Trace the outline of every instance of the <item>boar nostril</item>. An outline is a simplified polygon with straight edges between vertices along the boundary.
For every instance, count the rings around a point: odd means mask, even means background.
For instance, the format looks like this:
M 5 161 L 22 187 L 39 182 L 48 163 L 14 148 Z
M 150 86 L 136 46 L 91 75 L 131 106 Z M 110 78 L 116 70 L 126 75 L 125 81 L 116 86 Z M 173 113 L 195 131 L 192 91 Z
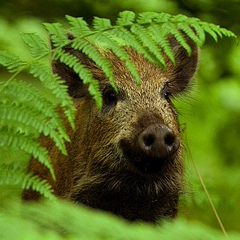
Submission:
M 150 134 L 143 137 L 143 142 L 146 147 L 149 147 L 154 144 L 155 139 L 154 135 Z
M 165 144 L 170 147 L 173 146 L 173 145 L 175 141 L 175 136 L 172 134 L 170 133 L 166 135 L 164 139 Z

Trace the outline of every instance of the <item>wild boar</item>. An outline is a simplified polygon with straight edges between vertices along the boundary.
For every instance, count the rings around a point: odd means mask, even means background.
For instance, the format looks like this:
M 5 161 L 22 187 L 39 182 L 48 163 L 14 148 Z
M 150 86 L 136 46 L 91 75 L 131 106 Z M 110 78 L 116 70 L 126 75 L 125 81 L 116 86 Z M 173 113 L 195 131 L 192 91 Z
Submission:
M 187 88 L 196 71 L 198 60 L 198 48 L 191 40 L 186 38 L 193 52 L 189 57 L 186 51 L 173 37 L 169 37 L 176 61 L 174 65 L 165 55 L 166 65 L 166 70 L 149 62 L 140 54 L 131 48 L 126 49 L 138 71 L 142 82 L 139 86 L 127 69 L 124 62 L 118 59 L 112 51 L 101 52 L 112 64 L 116 84 L 118 89 L 118 93 L 111 87 L 108 80 L 100 68 L 84 54 L 73 49 L 69 46 L 65 48 L 67 52 L 77 57 L 86 67 L 90 69 L 94 76 L 99 82 L 103 100 L 103 106 L 101 110 L 97 109 L 93 99 L 89 95 L 87 87 L 73 70 L 57 60 L 52 63 L 53 69 L 67 84 L 69 93 L 73 98 L 76 109 L 76 130 L 74 131 L 66 124 L 71 141 L 67 146 L 68 155 L 64 157 L 49 139 L 41 138 L 42 144 L 46 146 L 51 157 L 57 180 L 53 181 L 47 169 L 34 159 L 31 161 L 29 169 L 41 177 L 48 180 L 54 189 L 55 195 L 68 200 L 113 213 L 131 221 L 139 220 L 153 223 L 164 218 L 172 218 L 177 216 L 179 197 L 183 189 L 183 176 L 184 172 L 183 155 L 183 144 L 181 139 L 177 112 L 171 101 L 172 96 L 182 92 Z M 32 191 L 25 191 L 24 199 L 38 199 L 39 195 Z

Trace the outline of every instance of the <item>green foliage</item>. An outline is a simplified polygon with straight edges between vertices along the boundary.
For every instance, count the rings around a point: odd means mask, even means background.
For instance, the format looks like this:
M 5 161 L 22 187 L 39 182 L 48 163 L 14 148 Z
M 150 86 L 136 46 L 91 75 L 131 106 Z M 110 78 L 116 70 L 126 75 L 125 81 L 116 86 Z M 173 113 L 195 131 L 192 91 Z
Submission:
M 0 181 L 0 185 L 8 185 L 6 186 L 21 185 L 22 190 L 23 189 L 27 189 L 31 188 L 36 191 L 37 191 L 47 198 L 52 200 L 56 198 L 52 195 L 52 190 L 46 180 L 43 180 L 36 176 L 31 173 L 26 174 L 26 170 L 21 166 L 21 164 L 18 166 L 17 162 L 16 164 L 1 164 L 0 167 L 0 174 L 1 176 Z
M 133 12 L 126 11 L 119 14 L 114 26 L 109 19 L 99 18 L 93 18 L 93 29 L 81 18 L 66 17 L 71 27 L 67 30 L 74 34 L 74 39 L 68 37 L 67 32 L 60 23 L 48 24 L 44 25 L 51 39 L 53 49 L 49 48 L 48 43 L 35 33 L 27 33 L 22 35 L 23 40 L 30 52 L 32 60 L 22 60 L 15 55 L 0 50 L 0 65 L 5 66 L 12 75 L 7 79 L 3 79 L 0 84 L 0 151 L 3 157 L 0 163 L 0 186 L 16 186 L 20 188 L 37 190 L 47 198 L 53 199 L 51 188 L 46 182 L 27 172 L 28 161 L 20 161 L 18 155 L 7 156 L 6 152 L 16 152 L 32 156 L 47 167 L 54 178 L 54 174 L 47 151 L 38 141 L 39 135 L 49 136 L 62 153 L 66 155 L 65 141 L 69 141 L 66 131 L 57 108 L 58 105 L 74 128 L 74 110 L 71 99 L 67 92 L 67 88 L 59 77 L 55 75 L 44 61 L 50 55 L 52 60 L 58 60 L 70 67 L 78 74 L 83 83 L 88 85 L 90 93 L 96 102 L 97 106 L 101 109 L 102 101 L 98 86 L 98 82 L 87 67 L 82 64 L 76 57 L 66 52 L 64 48 L 69 46 L 83 53 L 91 59 L 102 69 L 112 86 L 117 90 L 114 82 L 113 69 L 109 61 L 101 55 L 101 51 L 110 50 L 120 59 L 124 61 L 128 70 L 130 71 L 137 83 L 141 83 L 137 70 L 127 53 L 126 47 L 131 47 L 145 56 L 148 60 L 157 65 L 164 68 L 166 64 L 164 59 L 165 55 L 174 63 L 174 56 L 167 37 L 171 33 L 190 55 L 191 49 L 183 35 L 189 36 L 197 45 L 202 46 L 205 40 L 205 32 L 216 40 L 221 36 L 235 37 L 234 33 L 215 25 L 206 23 L 194 18 L 188 18 L 182 15 L 173 16 L 165 13 L 159 13 L 147 12 L 137 15 Z M 0 226 L 3 239 L 9 239 L 13 236 L 6 230 L 11 222 L 15 224 L 27 224 L 33 232 L 29 236 L 49 238 L 63 239 L 62 232 L 69 232 L 79 221 L 80 225 L 76 225 L 76 232 L 70 234 L 69 240 L 81 236 L 82 229 L 89 227 L 85 225 L 85 215 L 80 213 L 78 217 L 72 209 L 64 205 L 50 204 L 52 206 L 43 206 L 42 214 L 39 207 L 18 206 L 18 211 L 9 211 L 1 220 Z M 130 236 L 141 238 L 148 235 L 157 239 L 159 232 L 153 229 L 146 231 L 143 236 L 141 230 L 131 229 L 124 223 L 119 232 L 129 232 Z M 27 73 L 42 83 L 42 91 L 22 81 L 21 73 Z M 48 229 L 42 235 L 38 230 L 43 228 L 48 221 Z M 73 220 L 65 226 L 64 215 L 69 212 L 65 218 Z M 30 234 L 24 228 L 18 235 Z M 118 238 L 117 234 L 113 230 L 111 238 Z M 105 236 L 103 230 L 99 230 L 98 236 Z M 115 230 L 119 223 L 112 223 Z M 62 214 L 58 220 L 56 213 Z M 87 234 L 91 236 L 89 230 Z M 97 235 L 92 237 L 97 239 Z M 106 227 L 110 217 L 107 221 Z
M 96 240 L 100 239 L 119 240 L 129 239 L 136 240 L 154 239 L 169 240 L 169 239 L 176 240 L 180 239 L 197 240 L 221 240 L 226 239 L 222 234 L 205 226 L 198 223 L 191 223 L 183 219 L 179 219 L 173 223 L 168 222 L 164 223 L 160 226 L 155 226 L 139 223 L 131 224 L 115 216 L 109 214 L 91 210 L 82 206 L 75 206 L 69 203 L 58 201 L 60 200 L 50 201 L 39 204 L 20 205 L 15 203 L 13 204 L 5 204 L 4 209 L 5 210 L 0 219 L 0 238 L 5 240 L 20 239 L 47 239 L 89 239 Z M 232 240 L 239 239 L 240 235 L 231 233 L 228 239 Z

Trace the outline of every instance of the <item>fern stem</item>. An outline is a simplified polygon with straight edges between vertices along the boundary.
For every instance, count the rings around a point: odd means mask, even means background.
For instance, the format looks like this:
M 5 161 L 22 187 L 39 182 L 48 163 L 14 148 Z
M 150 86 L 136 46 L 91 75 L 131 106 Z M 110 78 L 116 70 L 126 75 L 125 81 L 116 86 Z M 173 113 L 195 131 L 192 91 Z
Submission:
M 3 90 L 9 83 L 10 82 L 15 79 L 17 75 L 18 75 L 24 70 L 30 67 L 28 66 L 30 65 L 24 65 L 26 66 L 22 67 L 17 71 L 7 80 L 2 84 L 0 88 L 0 92 L 3 91 Z
M 193 165 L 195 171 L 202 187 L 209 203 L 211 207 L 219 225 L 226 239 L 229 240 L 229 238 L 226 230 L 216 209 L 209 193 L 201 175 L 196 165 L 196 164 L 193 159 L 190 149 L 187 146 L 188 150 L 188 154 Z M 187 143 L 187 138 L 186 141 Z

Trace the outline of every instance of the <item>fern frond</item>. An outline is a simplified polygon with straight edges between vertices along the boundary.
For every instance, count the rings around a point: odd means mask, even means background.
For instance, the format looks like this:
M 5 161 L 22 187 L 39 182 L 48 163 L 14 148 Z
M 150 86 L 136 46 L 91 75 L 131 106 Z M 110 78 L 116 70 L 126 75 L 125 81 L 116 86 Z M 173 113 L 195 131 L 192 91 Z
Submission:
M 42 132 L 45 136 L 49 136 L 55 143 L 58 148 L 60 149 L 63 154 L 67 154 L 63 138 L 56 128 L 56 119 L 50 119 L 46 118 L 42 112 L 44 109 L 40 112 L 35 109 L 33 104 L 32 107 L 25 104 L 10 102 L 4 102 L 3 105 L 0 101 L 0 123 L 3 127 L 3 125 L 14 128 L 20 132 L 26 133 L 26 134 L 30 133 L 37 137 Z
M 101 94 L 99 90 L 99 83 L 98 81 L 94 79 L 92 72 L 82 64 L 80 62 L 78 58 L 66 52 L 62 52 L 59 56 L 59 60 L 63 63 L 64 63 L 68 66 L 74 70 L 74 72 L 78 74 L 80 78 L 79 81 L 82 79 L 83 83 L 89 85 L 88 89 L 90 94 L 93 98 L 95 100 L 96 104 L 99 109 L 102 107 L 102 99 Z
M 18 72 L 19 70 L 20 69 L 27 65 L 28 64 L 24 61 L 20 60 L 21 59 L 17 56 L 4 51 L 0 51 L 0 65 L 1 65 L 7 68 L 10 73 Z
M 220 30 L 223 35 L 228 37 L 232 37 L 236 38 L 237 36 L 232 32 L 224 28 L 222 28 L 218 27 L 221 28 L 217 30 L 219 31 Z
M 19 164 L 13 163 L 15 164 L 0 164 L 0 185 L 16 185 L 21 186 L 22 189 L 27 189 L 31 188 L 31 189 L 39 192 L 47 198 L 51 200 L 55 200 L 55 196 L 53 195 L 53 191 L 47 181 L 41 179 L 37 176 L 33 175 L 33 173 L 26 173 L 26 169 L 22 168 Z
M 32 173 L 27 173 L 29 174 L 25 174 L 22 181 L 22 189 L 26 189 L 27 190 L 31 188 L 33 190 L 38 192 L 46 198 L 51 200 L 55 200 L 56 198 L 53 194 L 53 190 L 49 184 L 46 180 L 40 178 Z
M 179 29 L 180 29 L 190 38 L 199 46 L 202 46 L 203 44 L 203 40 L 202 42 L 201 38 L 198 37 L 198 35 L 196 35 L 194 31 L 191 26 L 192 25 L 187 24 L 189 23 L 182 23 L 184 22 L 180 23 L 177 25 Z
M 143 55 L 149 61 L 155 64 L 157 64 L 158 63 L 156 58 L 150 53 L 149 52 L 146 47 L 144 47 L 140 41 L 139 41 L 135 35 L 128 30 L 123 27 L 118 27 L 117 29 L 113 30 L 113 34 L 117 37 L 123 39 L 126 43 L 130 43 L 130 47 L 131 46 L 138 52 Z
M 210 27 L 208 23 L 201 23 L 201 26 L 205 32 L 207 32 L 217 43 L 218 39 L 218 35 L 215 30 L 214 30 Z
M 26 173 L 22 170 L 24 169 L 19 169 L 19 167 L 15 165 L 18 165 L 16 164 L 8 164 L 2 163 L 4 164 L 0 164 L 0 185 L 18 185 L 21 181 L 21 180 Z
M 166 35 L 165 30 L 162 29 L 162 27 L 155 24 L 153 24 L 148 27 L 149 32 L 151 32 L 155 41 L 161 48 L 163 53 L 174 63 L 175 63 L 175 57 L 173 52 L 172 47 L 171 47 Z
M 22 36 L 22 38 L 25 44 L 28 46 L 32 56 L 35 58 L 43 56 L 48 54 L 49 52 L 49 48 L 48 46 L 42 38 L 38 35 L 34 33 L 24 33 Z
M 199 23 L 199 19 L 192 18 L 190 19 L 189 20 L 189 25 L 193 28 L 196 33 L 196 34 L 200 41 L 201 45 L 198 46 L 202 46 L 204 44 L 205 40 L 205 33 L 203 29 Z
M 0 102 L 2 101 L 3 102 L 3 99 L 8 99 L 8 103 L 9 101 L 12 105 L 16 101 L 30 109 L 33 109 L 38 112 L 43 116 L 50 121 L 53 128 L 54 129 L 58 132 L 61 137 L 67 141 L 71 141 L 66 133 L 65 128 L 61 121 L 60 117 L 57 113 L 54 104 L 47 99 L 46 99 L 45 95 L 41 91 L 26 83 L 18 80 L 19 81 L 15 81 L 9 82 L 6 87 L 5 85 L 4 91 L 0 94 L 2 95 Z M 0 83 L 0 87 L 4 83 Z M 6 102 L 7 104 L 6 100 L 4 100 Z
M 71 97 L 69 96 L 67 91 L 67 87 L 61 79 L 56 75 L 51 72 L 49 68 L 44 65 L 40 63 L 32 63 L 30 67 L 29 72 L 31 74 L 35 77 L 39 79 L 40 79 L 46 88 L 50 90 L 57 100 L 60 101 L 60 104 L 64 111 L 64 112 L 68 119 L 72 127 L 74 128 L 74 117 L 75 109 L 73 106 Z
M 81 37 L 91 33 L 92 32 L 87 23 L 82 17 L 75 18 L 68 15 L 67 14 L 66 18 L 70 24 L 71 26 L 70 30 L 72 34 L 76 37 Z
M 171 23 L 164 23 L 163 26 L 163 28 L 165 28 L 169 30 L 170 34 L 172 34 L 179 43 L 187 52 L 190 57 L 191 53 L 191 48 L 187 42 L 186 41 L 186 40 L 175 24 Z
M 212 24 L 208 24 L 209 28 L 209 29 L 207 30 L 206 30 L 211 36 L 212 34 L 213 33 L 209 30 L 210 28 L 213 32 L 214 32 L 220 37 L 221 37 L 222 39 L 223 35 L 230 37 L 236 37 L 236 35 L 226 29 L 220 27 L 220 26 Z M 205 25 L 204 28 L 205 29 L 206 24 L 203 25 Z M 215 38 L 214 39 L 217 41 Z M 208 32 L 209 31 L 211 32 Z
M 121 26 L 125 26 L 133 24 L 135 19 L 135 13 L 131 11 L 122 11 L 124 12 L 120 12 L 117 19 L 116 24 L 116 25 Z
M 111 37 L 111 35 L 103 35 L 98 34 L 97 37 L 97 39 L 103 42 L 105 42 L 112 51 L 120 60 L 124 61 L 127 68 L 130 72 L 134 78 L 138 85 L 139 84 L 141 83 L 141 80 L 135 65 L 133 63 L 130 58 L 130 57 L 124 49 L 124 48 L 121 47 L 115 39 Z
M 81 52 L 82 52 L 96 63 L 102 70 L 105 74 L 109 81 L 112 87 L 117 91 L 117 89 L 113 76 L 113 69 L 111 64 L 109 60 L 102 55 L 99 51 L 96 46 L 95 46 L 90 42 L 83 39 L 75 39 L 72 44 L 71 46 L 75 49 Z
M 171 19 L 168 19 L 172 22 L 181 23 L 187 23 L 188 21 L 188 17 L 182 14 L 179 14 L 171 16 Z
M 32 137 L 25 134 L 19 132 L 14 129 L 9 128 L 1 126 L 0 131 L 0 147 L 3 148 L 7 148 L 18 149 L 30 154 L 34 156 L 34 158 L 38 159 L 42 164 L 46 166 L 49 170 L 54 179 L 55 179 L 55 177 L 50 158 L 49 158 L 47 150 L 40 145 L 36 140 L 36 138 L 32 138 Z
M 161 64 L 164 68 L 166 64 L 163 56 L 159 49 L 159 45 L 155 42 L 151 35 L 148 33 L 147 29 L 140 25 L 133 25 L 131 28 L 131 32 L 135 34 L 139 39 L 142 42 L 143 46 L 147 47 L 152 54 L 157 58 L 160 64 Z
M 45 23 L 42 25 L 44 25 L 46 29 L 49 33 L 50 35 L 51 41 L 54 47 L 57 47 L 63 45 L 67 45 L 69 41 L 68 37 L 67 36 L 66 32 L 62 25 L 63 24 L 58 23 L 48 24 L 50 23 Z
M 163 16 L 161 12 L 159 15 L 159 13 L 151 12 L 143 12 L 145 13 L 141 13 L 138 15 L 137 22 L 139 24 L 149 24 L 154 22 L 152 21 L 156 21 L 156 19 L 158 19 L 160 14 Z M 167 15 L 170 16 L 169 14 L 164 14 L 165 17 Z M 165 20 L 166 22 L 166 19 Z
M 106 31 L 108 29 L 112 29 L 112 26 L 110 20 L 105 18 L 94 17 L 93 22 L 92 21 L 93 26 L 96 31 L 101 31 L 105 30 Z
M 167 13 L 161 12 L 163 13 L 157 13 L 157 15 L 153 14 L 155 15 L 154 22 L 156 22 L 162 24 L 171 20 L 172 17 L 173 16 Z

